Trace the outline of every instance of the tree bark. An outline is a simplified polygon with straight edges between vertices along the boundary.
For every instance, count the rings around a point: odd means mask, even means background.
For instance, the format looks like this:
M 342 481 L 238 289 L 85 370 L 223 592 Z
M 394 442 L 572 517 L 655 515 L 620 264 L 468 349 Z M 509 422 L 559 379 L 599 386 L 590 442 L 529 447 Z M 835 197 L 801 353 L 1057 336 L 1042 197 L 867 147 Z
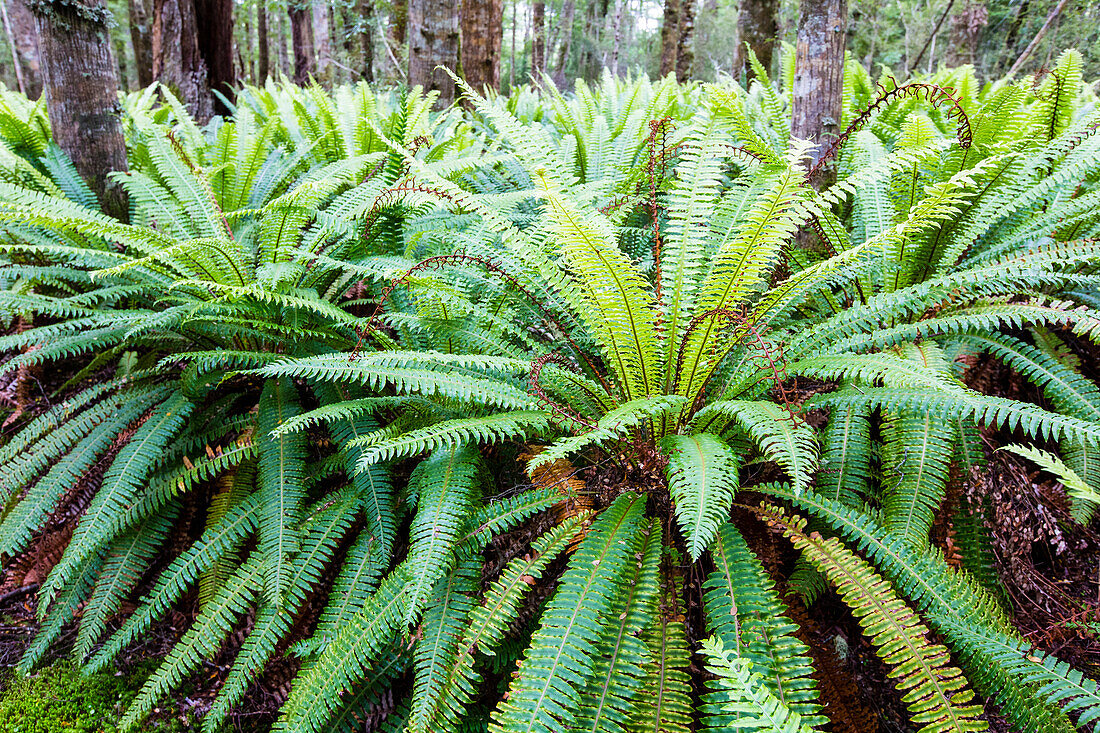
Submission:
M 569 59 L 573 34 L 573 29 L 575 14 L 575 0 L 564 0 L 563 5 L 560 25 L 557 29 L 561 32 L 562 38 L 559 53 L 558 63 L 553 75 L 555 84 L 559 89 L 564 88 L 566 81 L 566 65 Z
M 330 41 L 330 33 L 331 13 L 327 0 L 313 0 L 312 7 L 312 25 L 314 49 L 316 56 L 316 64 L 314 74 L 318 81 L 324 84 L 332 83 L 332 51 Z
M 545 16 L 545 2 L 541 1 L 533 2 L 532 19 L 533 30 L 532 35 L 533 40 L 532 49 L 532 67 L 531 72 L 534 79 L 539 80 L 546 69 L 546 39 Z
M 237 82 L 233 64 L 233 0 L 194 0 L 199 49 L 207 70 L 207 89 L 216 90 L 231 101 L 234 96 L 233 85 Z M 214 109 L 219 114 L 228 114 L 229 110 L 220 99 L 215 98 Z
M 266 81 L 270 71 L 269 67 L 270 53 L 268 38 L 268 28 L 266 0 L 257 0 L 256 6 L 257 12 L 257 84 L 262 86 Z
M 389 29 L 390 37 L 395 45 L 401 45 L 407 43 L 408 37 L 409 4 L 408 0 L 393 0 L 392 5 L 392 14 Z
M 286 29 L 287 17 L 282 13 L 274 13 L 275 68 L 275 75 L 280 76 L 289 76 L 287 45 L 287 36 Z
M 738 23 L 741 35 L 740 42 L 735 50 L 733 73 L 736 79 L 744 71 L 751 76 L 745 44 L 751 49 L 765 70 L 770 71 L 775 47 L 778 36 L 778 0 L 743 0 L 740 8 Z
M 696 0 L 681 0 L 679 31 L 677 41 L 676 75 L 678 81 L 684 82 L 691 78 L 694 70 L 694 32 L 696 5 Z
M 461 66 L 464 78 L 471 87 L 481 94 L 487 89 L 500 90 L 500 65 L 503 35 L 503 0 L 463 0 L 461 14 Z
M 154 0 L 154 18 L 152 30 L 152 76 L 171 90 L 187 108 L 190 114 L 202 124 L 213 116 L 213 101 L 207 87 L 207 68 L 199 47 L 194 0 Z
M 362 26 L 359 35 L 361 50 L 361 64 L 363 79 L 368 82 L 374 82 L 374 52 L 373 35 L 375 24 L 375 9 L 373 0 L 358 0 L 358 10 Z
M 153 71 L 153 58 L 151 42 L 151 33 L 148 8 L 145 0 L 128 0 L 128 8 L 130 24 L 130 34 L 135 56 L 136 77 L 141 88 L 147 87 L 154 82 Z
M 663 20 L 661 30 L 661 48 L 659 74 L 663 77 L 677 70 L 677 54 L 679 46 L 681 0 L 664 0 Z
M 34 17 L 23 0 L 5 0 L 4 5 L 6 30 L 14 47 L 13 64 L 17 71 L 17 82 L 21 91 L 33 100 L 42 94 L 42 75 Z
M 438 66 L 454 70 L 458 64 L 460 32 L 459 27 L 459 0 L 408 0 L 408 31 L 409 37 L 408 82 L 410 87 L 420 85 L 426 90 L 436 90 L 440 93 L 435 108 L 443 108 L 453 104 L 455 97 L 455 85 L 450 76 Z
M 112 54 L 109 31 L 110 15 L 103 0 L 41 0 L 34 13 L 41 57 L 43 85 L 54 140 L 70 157 L 77 171 L 89 184 L 105 212 L 123 220 L 127 219 L 127 202 L 123 190 L 108 179 L 108 172 L 127 170 L 126 151 L 120 116 L 117 70 Z
M 792 92 L 792 136 L 810 140 L 816 144 L 810 154 L 810 167 L 814 166 L 820 159 L 829 140 L 837 135 L 842 113 L 842 92 L 847 10 L 847 0 L 802 0 L 797 40 L 794 82 Z M 829 181 L 826 175 L 820 180 L 811 182 L 817 187 L 828 185 Z
M 302 5 L 303 0 L 291 0 L 288 10 L 291 24 L 291 31 L 294 61 L 294 81 L 298 84 L 307 84 L 314 73 L 314 54 L 312 20 L 312 11 L 309 5 Z
M 615 0 L 614 11 L 611 22 L 612 46 L 612 52 L 610 68 L 612 76 L 618 76 L 619 70 L 619 61 L 621 49 L 622 35 L 623 0 Z

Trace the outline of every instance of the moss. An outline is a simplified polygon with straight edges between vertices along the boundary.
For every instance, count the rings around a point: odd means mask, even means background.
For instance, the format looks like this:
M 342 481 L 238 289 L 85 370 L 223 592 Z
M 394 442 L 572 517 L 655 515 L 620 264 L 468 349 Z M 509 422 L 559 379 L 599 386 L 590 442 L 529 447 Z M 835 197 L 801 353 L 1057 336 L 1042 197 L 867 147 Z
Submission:
M 25 676 L 9 671 L 0 672 L 0 731 L 6 733 L 117 733 L 116 725 L 126 707 L 135 697 L 148 670 L 128 675 L 100 674 L 84 676 L 71 663 L 63 662 L 44 669 L 31 676 Z M 166 733 L 185 730 L 175 720 L 149 728 Z

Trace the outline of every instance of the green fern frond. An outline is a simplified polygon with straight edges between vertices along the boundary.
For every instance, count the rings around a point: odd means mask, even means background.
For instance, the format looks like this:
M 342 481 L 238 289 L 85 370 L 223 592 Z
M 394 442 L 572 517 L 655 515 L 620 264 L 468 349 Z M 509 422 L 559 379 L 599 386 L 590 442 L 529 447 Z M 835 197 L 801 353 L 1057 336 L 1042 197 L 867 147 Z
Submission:
M 724 704 L 723 709 L 736 715 L 736 728 L 748 728 L 765 733 L 812 733 L 815 729 L 803 722 L 801 716 L 772 694 L 759 674 L 752 672 L 753 665 L 750 660 L 737 656 L 729 657 L 734 652 L 724 649 L 722 641 L 713 637 L 702 641 L 702 652 L 708 657 L 707 668 L 717 675 L 721 686 L 730 692 L 730 700 Z
M 751 661 L 768 689 L 810 725 L 822 722 L 808 649 L 795 635 L 797 628 L 785 614 L 786 610 L 759 560 L 752 554 L 740 533 L 731 524 L 721 525 L 711 551 L 715 569 L 707 578 L 703 585 L 707 627 L 717 640 L 733 647 L 738 655 Z M 722 709 L 730 696 L 719 688 L 703 696 L 706 730 L 718 731 L 743 722 Z
M 595 654 L 601 630 L 600 619 L 614 614 L 621 573 L 633 552 L 644 503 L 637 494 L 627 493 L 601 514 L 572 558 L 520 665 L 521 674 L 513 680 L 508 697 L 493 713 L 492 731 L 554 731 L 571 725 L 581 707 L 581 695 L 584 682 L 592 673 L 596 662 Z
M 661 441 L 661 448 L 669 458 L 666 473 L 678 523 L 688 543 L 688 549 L 693 561 L 698 559 L 714 539 L 719 527 L 727 518 L 739 483 L 738 471 L 739 461 L 734 451 L 717 437 L 708 434 L 689 436 L 671 435 Z
M 752 438 L 768 458 L 779 464 L 792 479 L 799 490 L 809 485 L 818 460 L 818 448 L 816 435 L 811 427 L 773 402 L 728 400 L 710 403 L 695 415 L 689 429 L 693 432 L 706 432 L 717 433 L 725 430 L 727 425 L 734 423 Z
M 946 648 L 928 641 L 928 630 L 909 607 L 897 597 L 890 585 L 877 574 L 872 566 L 846 548 L 835 538 L 826 540 L 816 533 L 806 533 L 805 520 L 795 516 L 789 517 L 775 507 L 766 507 L 763 512 L 813 564 L 827 576 L 858 620 L 884 662 L 892 667 L 890 676 L 894 678 L 915 723 L 923 733 L 986 730 L 989 725 L 978 717 L 985 711 L 981 705 L 967 705 L 974 698 L 961 671 L 949 664 L 950 658 Z

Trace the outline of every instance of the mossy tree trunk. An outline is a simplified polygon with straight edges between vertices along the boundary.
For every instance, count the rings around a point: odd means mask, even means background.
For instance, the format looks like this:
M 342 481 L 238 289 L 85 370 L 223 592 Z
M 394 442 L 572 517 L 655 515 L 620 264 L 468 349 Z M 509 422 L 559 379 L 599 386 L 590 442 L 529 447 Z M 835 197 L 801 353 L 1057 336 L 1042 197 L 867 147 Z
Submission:
M 256 6 L 257 12 L 257 83 L 261 85 L 265 83 L 270 72 L 269 64 L 270 56 L 268 37 L 268 24 L 266 4 L 265 0 L 257 0 Z
M 152 32 L 152 77 L 174 91 L 190 112 L 202 124 L 213 115 L 213 101 L 207 87 L 207 67 L 199 46 L 196 13 L 194 0 L 154 0 L 154 18 Z
M 778 35 L 778 0 L 743 0 L 739 11 L 738 26 L 741 35 L 735 53 L 732 71 L 736 79 L 744 72 L 749 76 L 753 76 L 748 64 L 748 55 L 745 50 L 746 43 L 767 71 L 771 70 L 772 58 Z
M 532 76 L 539 81 L 546 68 L 546 54 L 545 2 L 533 2 L 532 11 Z
M 233 96 L 233 86 L 237 81 L 233 63 L 233 0 L 194 0 L 198 47 L 207 72 L 206 85 L 208 90 L 216 90 L 232 102 Z M 214 97 L 214 111 L 220 114 L 228 114 L 229 110 L 219 98 Z
M 455 98 L 455 86 L 450 76 L 444 71 L 435 67 L 441 66 L 453 71 L 457 69 L 460 37 L 459 20 L 459 0 L 409 0 L 407 7 L 409 44 L 408 71 L 408 83 L 410 87 L 420 85 L 426 90 L 438 90 L 440 94 L 436 107 L 441 108 L 451 105 Z
M 104 211 L 121 219 L 127 219 L 127 202 L 124 192 L 108 178 L 109 172 L 127 170 L 126 148 L 121 125 L 117 67 L 112 55 L 109 25 L 111 18 L 103 0 L 38 0 L 33 7 L 41 57 L 43 83 L 54 141 L 70 156 L 76 169 L 99 199 Z
M 140 87 L 144 88 L 150 85 L 154 80 L 152 71 L 153 67 L 152 41 L 149 10 L 145 0 L 128 0 L 128 8 L 130 24 L 130 35 L 135 57 L 136 76 Z

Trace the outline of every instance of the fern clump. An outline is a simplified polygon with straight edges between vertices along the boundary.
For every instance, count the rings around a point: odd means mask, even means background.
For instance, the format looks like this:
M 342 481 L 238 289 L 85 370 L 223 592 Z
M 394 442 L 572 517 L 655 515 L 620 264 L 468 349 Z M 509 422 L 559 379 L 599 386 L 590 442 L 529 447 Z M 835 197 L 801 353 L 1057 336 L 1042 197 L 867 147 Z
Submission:
M 818 731 L 830 725 L 829 691 L 818 687 L 821 651 L 803 641 L 800 606 L 833 587 L 896 684 L 915 730 L 984 731 L 980 698 L 992 699 L 1019 730 L 1068 730 L 1100 719 L 1097 683 L 1021 641 L 986 581 L 947 564 L 931 536 L 960 475 L 983 465 L 982 427 L 1007 439 L 1073 491 L 1076 518 L 1087 521 L 1099 496 L 1100 394 L 1067 344 L 1099 336 L 1095 192 L 1100 156 L 1094 113 L 1080 106 L 1079 57 L 1067 52 L 1046 82 L 977 88 L 965 71 L 880 87 L 857 65 L 846 70 L 846 131 L 826 157 L 838 181 L 822 191 L 809 185 L 805 142 L 789 138 L 788 95 L 759 70 L 750 88 L 606 77 L 597 85 L 485 100 L 469 92 L 469 107 L 431 113 L 433 96 L 274 84 L 242 90 L 234 117 L 198 129 L 173 97 L 149 91 L 126 100 L 131 172 L 116 175 L 132 202 L 128 224 L 98 213 L 36 130 L 39 112 L 0 99 L 2 253 L 10 263 L 0 308 L 16 328 L 0 339 L 3 373 L 25 385 L 45 367 L 72 373 L 47 411 L 26 399 L 13 411 L 1 482 L 0 554 L 21 558 L 46 541 L 64 548 L 38 593 L 42 626 L 21 664 L 31 668 L 76 620 L 75 656 L 98 672 L 174 608 L 191 604 L 195 616 L 124 715 L 129 730 L 214 656 L 226 660 L 203 729 L 215 732 L 274 667 L 294 677 L 274 728 L 285 732 L 372 729 L 418 731 Z M 1042 405 L 979 391 L 967 379 L 979 356 L 1000 361 L 1037 386 Z M 982 527 L 973 522 L 965 546 L 981 555 Z

